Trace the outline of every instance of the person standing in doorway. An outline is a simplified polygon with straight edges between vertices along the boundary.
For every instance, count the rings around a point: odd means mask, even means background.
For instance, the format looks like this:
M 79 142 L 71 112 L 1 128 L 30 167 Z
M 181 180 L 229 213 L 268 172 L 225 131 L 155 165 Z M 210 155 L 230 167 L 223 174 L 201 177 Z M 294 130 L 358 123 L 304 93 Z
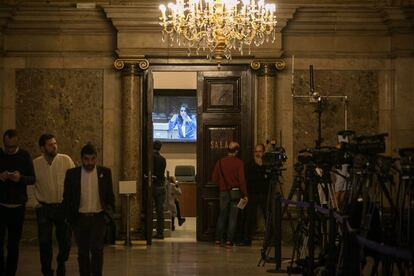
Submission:
M 28 199 L 26 189 L 27 185 L 35 184 L 35 176 L 32 159 L 28 152 L 19 148 L 17 131 L 13 129 L 9 129 L 4 132 L 3 137 L 3 143 L 4 147 L 0 151 L 0 275 L 13 276 L 16 274 L 19 254 L 19 244 L 21 237 L 25 211 L 25 205 Z M 4 246 L 6 232 L 7 230 L 7 257 L 5 261 Z
M 180 188 L 178 183 L 173 176 L 169 176 L 171 177 L 168 177 L 168 182 L 166 190 L 167 190 L 167 194 L 165 203 L 166 209 L 170 211 L 172 218 L 171 230 L 175 232 L 175 218 L 177 218 L 178 225 L 181 226 L 186 220 L 185 218 L 181 217 L 181 210 L 179 202 L 179 196 L 183 194 L 182 193 L 181 188 Z
M 79 276 L 101 276 L 103 268 L 103 252 L 106 227 L 106 221 L 105 217 L 114 211 L 114 195 L 113 191 L 111 169 L 97 165 L 97 152 L 94 146 L 90 142 L 81 148 L 81 156 L 82 166 L 69 169 L 66 173 L 64 183 L 63 206 L 67 217 L 73 228 L 78 251 Z
M 245 167 L 246 180 L 247 184 L 247 189 L 249 196 L 249 201 L 246 207 L 246 212 L 245 227 L 243 237 L 244 235 L 241 245 L 250 246 L 252 242 L 253 236 L 256 229 L 257 221 L 257 216 L 256 216 L 258 207 L 259 207 L 264 217 L 264 221 L 266 221 L 266 210 L 267 196 L 269 184 L 267 178 L 266 169 L 263 165 L 262 158 L 265 152 L 265 146 L 262 144 L 258 144 L 255 146 L 254 159 L 247 163 Z
M 247 202 L 247 194 L 245 178 L 243 161 L 237 158 L 236 156 L 239 150 L 239 144 L 233 141 L 229 143 L 227 156 L 224 157 L 216 162 L 212 176 L 212 180 L 219 186 L 220 196 L 220 209 L 215 237 L 216 241 L 216 245 L 220 245 L 224 240 L 224 233 L 225 227 L 227 224 L 226 239 L 226 247 L 230 249 L 233 245 L 234 236 L 237 220 L 238 208 L 236 204 L 238 203 L 231 199 L 230 190 L 238 187 L 241 193 L 241 198 L 244 198 Z
M 54 276 L 54 271 L 52 265 L 53 250 L 52 241 L 53 225 L 55 228 L 55 232 L 59 247 L 59 251 L 57 257 L 57 265 L 56 276 L 65 276 L 65 263 L 68 259 L 71 245 L 71 233 L 70 226 L 65 217 L 61 203 L 62 203 L 64 186 L 64 178 L 67 170 L 75 167 L 74 163 L 68 155 L 58 153 L 58 149 L 57 142 L 54 135 L 50 134 L 42 134 L 38 142 L 42 155 L 33 160 L 36 178 L 35 191 L 35 196 L 38 202 L 36 208 L 36 212 L 38 227 L 38 236 L 40 253 L 41 269 L 44 276 Z
M 164 203 L 166 198 L 165 175 L 166 164 L 166 160 L 160 153 L 161 148 L 162 144 L 159 140 L 153 141 L 153 174 L 154 176 L 152 193 L 155 205 L 157 221 L 156 224 L 156 228 L 157 234 L 152 238 L 159 239 L 164 239 L 164 233 L 163 235 L 164 225 Z

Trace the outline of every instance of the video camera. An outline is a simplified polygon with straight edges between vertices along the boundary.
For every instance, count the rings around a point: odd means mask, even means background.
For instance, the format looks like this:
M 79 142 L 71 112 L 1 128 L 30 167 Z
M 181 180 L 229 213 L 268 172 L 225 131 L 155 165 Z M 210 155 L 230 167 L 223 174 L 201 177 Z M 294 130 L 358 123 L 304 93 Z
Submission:
M 271 150 L 265 153 L 264 154 L 262 158 L 263 164 L 266 168 L 268 170 L 278 170 L 283 167 L 283 163 L 286 162 L 287 158 L 286 152 L 284 148 L 280 146 L 281 147 L 276 147 L 275 141 L 271 141 L 273 142 L 270 142 L 272 147 Z
M 317 148 L 307 148 L 303 150 L 299 151 L 298 160 L 300 163 L 305 164 L 314 164 L 319 166 L 328 165 L 332 165 L 339 164 L 343 158 L 343 154 L 337 149 L 332 147 L 324 147 L 319 149 Z
M 341 143 L 341 150 L 347 152 L 355 154 L 369 155 L 373 155 L 385 152 L 385 139 L 388 135 L 388 133 L 384 133 L 380 134 L 367 136 L 357 136 L 353 137 L 354 143 Z

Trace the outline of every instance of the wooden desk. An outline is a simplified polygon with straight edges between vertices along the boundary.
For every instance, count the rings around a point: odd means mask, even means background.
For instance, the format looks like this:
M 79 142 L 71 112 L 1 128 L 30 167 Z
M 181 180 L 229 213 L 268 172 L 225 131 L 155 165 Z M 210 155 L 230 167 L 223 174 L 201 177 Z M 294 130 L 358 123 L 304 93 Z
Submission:
M 184 217 L 196 217 L 196 202 L 197 194 L 196 190 L 197 186 L 195 182 L 180 182 L 178 183 L 181 189 L 182 193 L 183 194 L 179 197 L 181 214 Z

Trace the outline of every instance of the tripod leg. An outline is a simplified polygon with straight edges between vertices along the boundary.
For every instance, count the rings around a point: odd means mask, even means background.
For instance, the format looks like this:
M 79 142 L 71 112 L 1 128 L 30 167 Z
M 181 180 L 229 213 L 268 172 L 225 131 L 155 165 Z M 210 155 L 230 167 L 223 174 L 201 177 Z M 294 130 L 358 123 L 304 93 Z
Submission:
M 272 204 L 271 200 L 273 192 L 273 185 L 271 184 L 270 183 L 267 198 L 267 204 L 266 202 L 267 209 L 266 213 L 267 215 L 265 223 L 265 229 L 263 243 L 262 242 L 261 256 L 258 263 L 259 267 L 261 263 L 263 267 L 264 266 L 268 258 L 269 246 L 271 244 L 272 230 L 272 216 L 273 218 L 272 211 Z

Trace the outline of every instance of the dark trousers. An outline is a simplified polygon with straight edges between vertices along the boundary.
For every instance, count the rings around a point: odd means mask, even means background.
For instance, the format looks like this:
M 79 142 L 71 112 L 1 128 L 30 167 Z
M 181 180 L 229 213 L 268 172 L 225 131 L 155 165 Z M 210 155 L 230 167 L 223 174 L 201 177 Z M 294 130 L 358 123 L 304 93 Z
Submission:
M 157 235 L 163 235 L 164 225 L 164 204 L 166 197 L 166 191 L 164 186 L 160 186 L 154 185 L 153 190 L 153 196 L 155 205 L 157 221 L 156 225 Z
M 246 215 L 245 222 L 244 226 L 245 226 L 243 234 L 243 241 L 246 243 L 251 243 L 252 240 L 257 227 L 257 210 L 259 207 L 264 217 L 265 222 L 266 221 L 267 209 L 267 195 L 261 194 L 250 194 L 248 200 L 246 207 Z
M 234 236 L 237 222 L 238 210 L 237 205 L 236 207 L 237 202 L 232 201 L 228 192 L 220 192 L 220 211 L 218 219 L 215 237 L 216 241 L 224 241 L 224 233 L 226 233 L 226 241 L 230 242 L 234 242 Z M 227 231 L 225 232 L 226 227 Z
M 79 217 L 74 225 L 74 232 L 78 250 L 79 276 L 101 276 L 103 267 L 103 254 L 105 231 L 106 225 L 104 215 L 103 213 L 92 215 L 84 215 L 80 214 Z
M 178 200 L 176 198 L 175 203 L 175 204 L 177 212 L 177 216 L 178 220 L 181 220 L 182 219 L 181 214 L 180 205 Z
M 54 225 L 55 227 L 56 238 L 58 242 L 59 250 L 57 257 L 58 268 L 57 275 L 61 276 L 65 275 L 65 268 L 64 270 L 65 263 L 68 259 L 71 245 L 71 233 L 70 226 L 66 221 L 62 208 L 57 204 L 46 204 L 36 209 L 38 227 L 38 234 L 40 254 L 41 270 L 44 275 L 53 275 L 52 264 L 53 251 L 52 234 Z
M 14 276 L 16 273 L 18 261 L 19 253 L 19 244 L 21 237 L 24 218 L 25 212 L 25 206 L 22 206 L 14 208 L 8 208 L 0 205 L 0 275 L 10 276 Z M 5 261 L 4 247 L 6 231 L 7 229 L 7 260 Z
M 180 223 L 181 218 L 182 220 L 181 214 L 180 205 L 178 200 L 176 198 L 174 202 L 175 203 L 177 216 L 176 216 L 178 220 L 179 225 Z M 172 228 L 174 231 L 175 227 L 175 218 L 176 217 L 172 216 Z

